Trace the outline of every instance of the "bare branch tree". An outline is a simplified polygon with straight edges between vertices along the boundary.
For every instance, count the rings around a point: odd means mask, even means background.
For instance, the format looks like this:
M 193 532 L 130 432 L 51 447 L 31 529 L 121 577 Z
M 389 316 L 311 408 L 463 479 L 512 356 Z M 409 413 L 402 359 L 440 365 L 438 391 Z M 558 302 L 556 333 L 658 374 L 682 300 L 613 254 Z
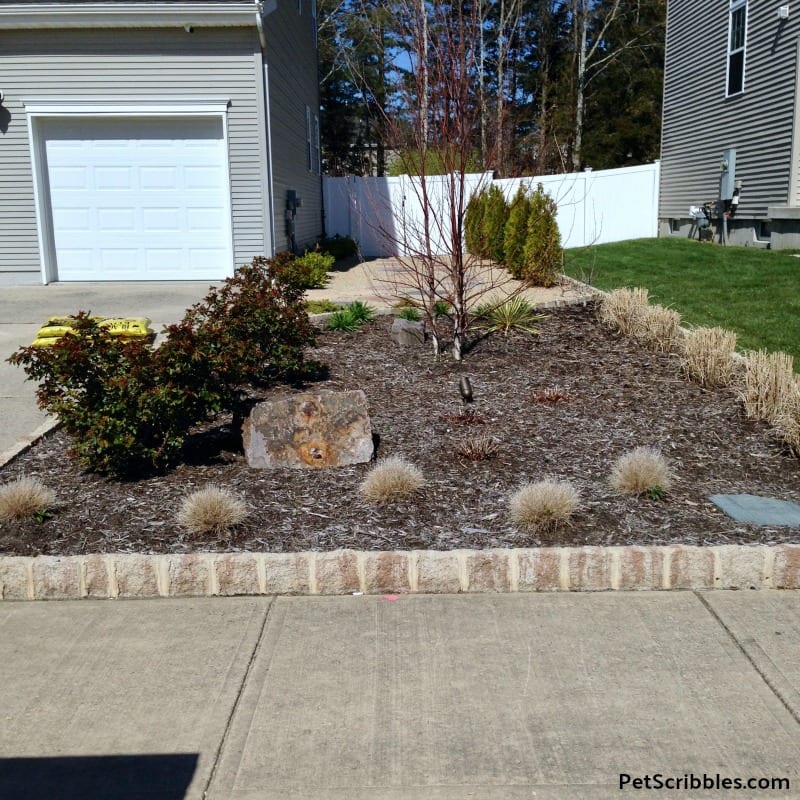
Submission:
M 430 332 L 436 355 L 442 350 L 438 313 L 446 303 L 451 321 L 452 356 L 461 361 L 466 349 L 471 309 L 480 298 L 494 297 L 497 302 L 524 288 L 502 268 L 469 255 L 465 249 L 464 215 L 470 199 L 488 180 L 486 173 L 472 180 L 466 172 L 480 148 L 481 108 L 478 85 L 483 17 L 481 3 L 449 3 L 438 0 L 401 0 L 394 4 L 395 18 L 401 26 L 400 37 L 406 43 L 407 77 L 404 102 L 405 116 L 386 115 L 385 124 L 404 171 L 409 175 L 404 184 L 420 211 L 420 218 L 413 218 L 402 209 L 393 209 L 392 217 L 401 221 L 399 231 L 391 224 L 383 224 L 379 232 L 402 253 L 398 269 L 386 279 L 393 296 L 409 294 L 418 302 Z

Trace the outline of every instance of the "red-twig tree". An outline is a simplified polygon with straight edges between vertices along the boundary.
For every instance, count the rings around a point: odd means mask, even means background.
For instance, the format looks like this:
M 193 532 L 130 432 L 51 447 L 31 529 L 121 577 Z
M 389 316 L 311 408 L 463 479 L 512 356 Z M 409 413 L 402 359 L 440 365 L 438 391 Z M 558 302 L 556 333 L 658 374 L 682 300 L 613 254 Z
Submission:
M 407 208 L 389 208 L 391 222 L 377 222 L 380 234 L 401 254 L 398 268 L 386 278 L 393 296 L 408 294 L 417 299 L 432 337 L 435 354 L 442 350 L 439 313 L 446 302 L 451 322 L 452 354 L 457 361 L 464 356 L 471 309 L 479 299 L 504 299 L 522 288 L 503 269 L 467 254 L 465 246 L 464 216 L 468 201 L 488 181 L 492 155 L 490 151 L 487 163 L 478 164 L 482 113 L 479 88 L 481 33 L 484 22 L 480 2 L 467 3 L 438 0 L 398 0 L 393 5 L 402 51 L 398 52 L 395 63 L 404 71 L 402 111 L 383 114 L 387 137 L 409 178 L 405 183 L 419 210 L 419 217 L 410 215 Z M 483 175 L 477 182 L 467 175 L 469 169 Z

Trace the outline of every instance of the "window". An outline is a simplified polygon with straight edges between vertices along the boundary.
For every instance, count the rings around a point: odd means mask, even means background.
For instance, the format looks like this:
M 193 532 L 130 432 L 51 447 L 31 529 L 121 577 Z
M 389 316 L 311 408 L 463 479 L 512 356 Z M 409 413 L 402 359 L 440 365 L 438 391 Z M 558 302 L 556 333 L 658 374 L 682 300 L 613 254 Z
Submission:
M 731 0 L 730 8 L 729 31 L 727 77 L 727 95 L 741 93 L 744 88 L 747 16 L 747 0 Z

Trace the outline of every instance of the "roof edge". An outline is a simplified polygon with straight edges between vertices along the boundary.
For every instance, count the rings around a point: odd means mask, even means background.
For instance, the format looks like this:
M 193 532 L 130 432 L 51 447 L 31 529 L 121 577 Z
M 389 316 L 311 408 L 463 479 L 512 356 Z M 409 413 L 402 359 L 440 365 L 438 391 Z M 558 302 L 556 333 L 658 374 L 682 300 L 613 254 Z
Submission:
M 82 4 L 44 3 L 39 4 L 21 3 L 0 5 L 0 30 L 16 30 L 54 28 L 131 28 L 154 27 L 182 27 L 188 25 L 195 27 L 246 27 L 255 26 L 258 7 L 255 2 L 230 2 L 226 3 L 192 2 L 181 3 L 149 2 L 103 2 Z

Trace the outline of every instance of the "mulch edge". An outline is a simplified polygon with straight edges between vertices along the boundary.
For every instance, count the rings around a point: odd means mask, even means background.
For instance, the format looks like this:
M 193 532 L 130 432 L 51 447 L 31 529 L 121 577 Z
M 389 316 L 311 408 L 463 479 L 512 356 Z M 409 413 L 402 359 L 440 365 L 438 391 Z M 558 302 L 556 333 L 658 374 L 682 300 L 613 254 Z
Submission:
M 222 553 L 202 552 L 166 555 L 98 554 L 75 556 L 0 557 L 0 597 L 3 601 L 255 595 L 433 594 L 510 592 L 753 589 L 800 589 L 800 544 L 770 546 L 729 545 L 705 547 L 683 545 L 428 551 L 338 551 L 286 553 Z

